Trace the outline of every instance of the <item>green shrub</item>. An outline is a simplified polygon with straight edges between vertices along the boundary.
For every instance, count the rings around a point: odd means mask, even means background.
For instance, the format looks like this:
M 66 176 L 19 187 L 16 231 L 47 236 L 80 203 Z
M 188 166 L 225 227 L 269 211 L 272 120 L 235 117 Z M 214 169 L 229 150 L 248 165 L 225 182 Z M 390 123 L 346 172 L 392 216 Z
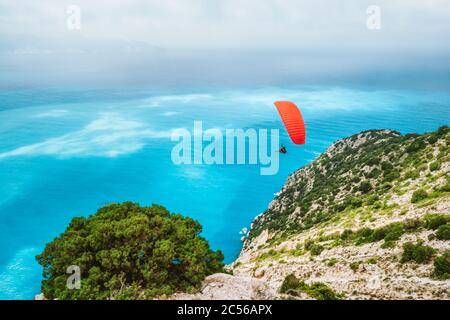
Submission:
M 373 236 L 372 238 L 373 232 L 373 230 L 369 228 L 364 228 L 357 230 L 354 236 L 355 238 L 355 244 L 359 245 L 362 244 L 366 243 L 373 242 Z
M 432 136 L 431 134 L 427 141 L 429 144 L 433 144 L 437 142 L 438 140 L 438 136 L 436 134 L 432 134 Z
M 446 184 L 439 188 L 439 191 L 444 192 L 450 192 L 450 182 L 447 182 Z
M 436 278 L 440 279 L 445 280 L 450 278 L 450 250 L 447 250 L 444 254 L 435 258 L 434 263 L 434 270 L 433 274 Z
M 416 190 L 413 194 L 411 200 L 412 203 L 416 203 L 425 199 L 428 197 L 428 193 L 424 190 L 422 189 L 418 189 L 420 190 Z
M 408 242 L 403 245 L 403 251 L 401 261 L 403 263 L 413 261 L 417 263 L 425 263 L 429 262 L 435 253 L 435 249 L 431 247 L 423 245 L 423 242 L 419 242 L 415 244 Z
M 328 286 L 326 284 L 318 282 L 315 282 L 310 285 L 303 283 L 300 290 L 303 291 L 313 298 L 317 299 L 318 300 L 339 300 L 343 297 L 342 296 L 338 294 Z
M 320 255 L 320 254 L 325 248 L 321 245 L 314 242 L 313 240 L 309 239 L 305 241 L 304 246 L 305 250 L 306 250 L 310 251 L 311 255 Z
M 309 239 L 307 239 L 304 243 L 304 249 L 309 251 L 311 248 L 315 243 L 313 240 Z
M 361 198 L 359 197 L 354 197 L 350 196 L 346 198 L 344 202 L 345 207 L 350 207 L 357 208 L 361 207 L 363 203 Z
M 420 150 L 425 148 L 426 146 L 425 142 L 421 140 L 416 140 L 410 144 L 406 149 L 407 152 L 410 153 L 414 153 Z
M 42 293 L 49 299 L 137 299 L 144 291 L 147 298 L 164 294 L 170 294 L 176 291 L 189 291 L 199 286 L 207 275 L 222 271 L 223 267 L 223 256 L 220 251 L 212 252 L 207 241 L 199 235 L 202 229 L 201 225 L 193 219 L 170 213 L 162 206 L 141 207 L 136 203 L 127 202 L 122 204 L 112 204 L 99 209 L 96 214 L 86 218 L 74 218 L 64 233 L 47 245 L 42 253 L 35 258 L 43 267 Z M 67 268 L 72 265 L 79 266 L 81 273 L 81 290 L 71 290 L 66 287 Z
M 293 274 L 288 274 L 290 275 L 286 276 L 279 290 L 281 294 L 282 293 L 288 293 L 292 290 L 296 290 L 299 286 L 300 284 L 300 280 Z
M 442 240 L 450 240 L 450 223 L 446 223 L 448 224 L 442 225 L 437 229 L 436 235 L 437 239 Z
M 288 253 L 290 253 L 290 255 L 298 257 L 299 256 L 303 255 L 305 253 L 301 248 L 297 246 L 297 248 L 292 250 Z
M 342 295 L 338 294 L 325 284 L 324 283 L 316 282 L 309 285 L 304 282 L 297 279 L 294 274 L 289 274 L 284 280 L 279 290 L 280 293 L 284 293 L 296 296 L 298 295 L 298 292 L 303 292 L 309 295 L 309 296 L 318 300 L 337 300 L 342 299 Z
M 369 228 L 362 228 L 358 230 L 357 231 L 355 236 L 357 237 L 366 238 L 370 238 L 372 236 L 373 232 L 373 230 Z
M 400 178 L 400 173 L 396 171 L 393 171 L 391 172 L 386 175 L 384 180 L 388 182 L 391 182 L 399 178 Z
M 367 178 L 374 178 L 378 177 L 381 173 L 381 171 L 375 168 L 375 169 L 372 170 L 368 173 L 366 175 Z
M 346 240 L 351 239 L 353 235 L 353 231 L 349 229 L 346 229 L 341 233 L 340 238 L 342 240 Z
M 379 209 L 382 208 L 383 204 L 381 201 L 377 201 L 373 204 L 373 208 L 375 209 Z
M 354 240 L 356 245 L 367 243 L 380 241 L 384 239 L 387 242 L 394 242 L 400 239 L 400 238 L 406 231 L 410 231 L 415 230 L 420 227 L 421 223 L 419 220 L 409 220 L 404 223 L 398 222 L 394 223 L 381 227 L 377 228 L 373 230 L 369 228 L 364 228 L 360 229 L 355 232 L 348 229 L 344 230 L 340 236 L 340 240 Z
M 379 241 L 383 240 L 388 232 L 388 229 L 385 227 L 382 227 L 375 229 L 372 235 L 373 240 L 375 241 Z
M 426 164 L 422 164 L 416 169 L 420 172 L 424 171 L 428 169 L 428 166 Z
M 310 248 L 309 250 L 311 254 L 312 255 L 317 256 L 315 255 L 320 255 L 321 253 L 324 249 L 324 247 L 322 245 L 318 244 L 313 244 Z
M 327 266 L 331 267 L 335 265 L 337 263 L 337 259 L 336 258 L 332 258 L 327 262 Z
M 399 222 L 395 222 L 397 223 L 392 223 L 388 225 L 375 229 L 372 235 L 373 241 L 379 241 L 384 239 L 386 241 L 395 241 L 399 239 L 404 234 L 405 230 L 403 223 Z
M 444 136 L 449 132 L 450 132 L 450 128 L 446 125 L 445 125 L 443 126 L 442 126 L 438 129 L 437 134 L 439 137 L 443 137 Z
M 431 229 L 435 230 L 438 229 L 441 225 L 445 225 L 446 223 L 450 222 L 450 215 L 440 214 L 432 214 L 424 216 L 425 226 L 427 229 Z
M 361 262 L 360 261 L 357 261 L 350 263 L 349 266 L 352 271 L 355 272 L 357 271 Z
M 372 166 L 377 165 L 381 162 L 380 161 L 378 157 L 374 157 L 370 158 L 367 162 L 367 165 Z
M 430 163 L 429 167 L 430 171 L 436 171 L 440 169 L 441 167 L 441 163 L 440 161 L 436 161 L 431 163 Z
M 258 257 L 257 258 L 258 261 L 260 261 L 268 259 L 276 259 L 280 257 L 281 256 L 281 252 L 279 251 L 273 250 L 275 249 L 271 249 L 268 251 L 263 253 Z
M 396 242 L 394 241 L 385 241 L 381 246 L 382 249 L 394 248 L 396 244 Z
M 366 260 L 366 263 L 371 264 L 375 264 L 377 263 L 377 259 L 376 257 L 372 257 Z
M 374 194 L 371 195 L 367 196 L 365 201 L 366 201 L 367 206 L 368 205 L 372 205 L 377 201 L 379 200 L 379 196 Z
M 372 188 L 371 183 L 367 181 L 364 181 L 360 183 L 359 187 L 359 191 L 361 191 L 363 193 L 368 193 Z
M 420 177 L 420 172 L 417 170 L 410 170 L 412 171 L 408 171 L 405 175 L 405 178 L 408 179 L 412 179 L 412 180 L 416 179 Z
M 404 233 L 405 232 L 404 227 L 402 223 L 393 223 L 387 226 L 386 227 L 386 235 L 384 238 L 385 241 L 396 241 L 400 239 L 400 238 Z
M 411 232 L 417 230 L 422 227 L 423 223 L 418 219 L 406 219 L 403 223 L 403 228 L 405 231 L 406 232 Z
M 393 166 L 390 162 L 385 161 L 381 163 L 381 167 L 382 169 L 386 174 L 392 171 L 394 167 Z

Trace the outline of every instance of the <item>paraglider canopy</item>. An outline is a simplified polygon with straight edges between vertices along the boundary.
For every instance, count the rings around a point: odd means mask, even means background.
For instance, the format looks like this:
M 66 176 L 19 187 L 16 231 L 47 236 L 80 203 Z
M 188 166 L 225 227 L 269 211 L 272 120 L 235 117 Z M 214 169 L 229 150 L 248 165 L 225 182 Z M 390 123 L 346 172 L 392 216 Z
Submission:
M 303 118 L 300 111 L 297 106 L 293 103 L 289 101 L 275 101 L 275 105 L 289 135 L 293 143 L 298 144 L 305 144 L 306 140 L 306 131 Z

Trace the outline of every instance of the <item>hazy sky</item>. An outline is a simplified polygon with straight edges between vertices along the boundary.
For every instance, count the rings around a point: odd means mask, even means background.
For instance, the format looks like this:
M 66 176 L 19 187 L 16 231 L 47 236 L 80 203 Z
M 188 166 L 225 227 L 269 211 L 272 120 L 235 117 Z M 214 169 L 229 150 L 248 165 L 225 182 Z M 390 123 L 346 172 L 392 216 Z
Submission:
M 272 47 L 276 46 L 308 48 L 318 46 L 333 47 L 366 45 L 371 46 L 383 45 L 387 46 L 440 47 L 447 43 L 450 32 L 450 0 L 314 0 L 163 0 L 19 0 L 1 0 L 0 5 L 0 35 L 18 35 L 25 34 L 46 37 L 59 37 L 74 33 L 88 37 L 118 38 L 145 41 L 158 46 L 167 47 Z M 378 31 L 371 31 L 366 28 L 367 7 L 374 4 L 381 8 L 381 17 L 382 29 Z M 81 9 L 81 30 L 69 32 L 66 27 L 67 7 L 73 4 Z
M 0 67 L 5 75 L 9 71 L 16 77 L 24 76 L 32 69 L 42 76 L 53 68 L 62 80 L 72 67 L 71 77 L 99 77 L 99 73 L 113 79 L 115 73 L 119 79 L 127 76 L 132 80 L 151 77 L 160 82 L 176 79 L 231 82 L 248 78 L 251 83 L 261 79 L 278 78 L 306 79 L 313 74 L 330 78 L 350 73 L 368 74 L 392 72 L 411 73 L 411 69 L 439 73 L 442 78 L 448 76 L 450 68 L 450 0 L 178 0 L 0 0 L 0 53 L 3 57 Z M 371 4 L 381 8 L 381 30 L 368 30 L 366 23 L 369 16 L 366 11 Z M 67 27 L 69 5 L 77 5 L 81 11 L 81 30 L 70 30 Z M 29 60 L 30 55 L 36 56 L 44 54 L 48 61 Z M 124 54 L 141 53 L 139 57 Z M 16 57 L 5 57 L 5 53 Z M 72 56 L 61 54 L 71 52 Z

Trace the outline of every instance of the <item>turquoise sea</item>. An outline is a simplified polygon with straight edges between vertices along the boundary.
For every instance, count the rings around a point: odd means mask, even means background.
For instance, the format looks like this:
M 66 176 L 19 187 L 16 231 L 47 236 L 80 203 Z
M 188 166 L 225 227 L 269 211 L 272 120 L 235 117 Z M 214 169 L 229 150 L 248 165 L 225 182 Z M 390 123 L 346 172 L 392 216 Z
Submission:
M 11 89 L 0 91 L 0 299 L 32 299 L 40 290 L 41 269 L 34 259 L 47 243 L 62 232 L 73 217 L 90 215 L 105 204 L 130 200 L 145 205 L 156 203 L 164 205 L 171 211 L 190 216 L 200 221 L 204 228 L 203 233 L 213 247 L 223 251 L 227 262 L 231 262 L 239 253 L 241 245 L 239 230 L 249 226 L 253 218 L 265 209 L 290 173 L 313 160 L 334 141 L 366 129 L 381 128 L 395 129 L 403 133 L 432 131 L 444 124 L 450 125 L 450 91 L 370 90 L 352 87 L 264 87 L 247 89 L 225 88 L 203 88 L 172 90 L 159 90 L 140 87 L 86 89 L 78 87 L 57 87 L 26 89 Z M 170 140 L 171 129 L 182 127 L 192 130 L 194 120 L 202 120 L 204 128 L 280 128 L 281 142 L 287 145 L 288 154 L 280 157 L 280 171 L 274 176 L 261 176 L 258 165 L 173 165 L 170 155 L 175 143 Z M 302 146 L 291 145 L 272 102 L 284 99 L 293 100 L 301 108 L 307 127 L 307 144 Z

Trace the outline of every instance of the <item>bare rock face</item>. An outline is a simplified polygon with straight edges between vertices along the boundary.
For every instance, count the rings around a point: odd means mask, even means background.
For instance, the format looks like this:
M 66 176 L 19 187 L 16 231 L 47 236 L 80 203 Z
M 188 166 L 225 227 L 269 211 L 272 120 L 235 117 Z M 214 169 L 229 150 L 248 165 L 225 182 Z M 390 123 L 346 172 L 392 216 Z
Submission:
M 205 280 L 202 287 L 201 292 L 194 294 L 189 294 L 179 293 L 172 296 L 171 299 L 182 300 L 184 299 L 189 300 L 249 300 L 272 299 L 277 299 L 277 293 L 275 289 L 270 287 L 269 284 L 264 281 L 256 279 L 250 276 L 236 276 L 220 273 L 208 276 Z
M 260 279 L 258 278 L 262 278 L 265 274 L 265 269 L 263 268 L 260 268 L 256 269 L 253 275 L 254 277 Z

